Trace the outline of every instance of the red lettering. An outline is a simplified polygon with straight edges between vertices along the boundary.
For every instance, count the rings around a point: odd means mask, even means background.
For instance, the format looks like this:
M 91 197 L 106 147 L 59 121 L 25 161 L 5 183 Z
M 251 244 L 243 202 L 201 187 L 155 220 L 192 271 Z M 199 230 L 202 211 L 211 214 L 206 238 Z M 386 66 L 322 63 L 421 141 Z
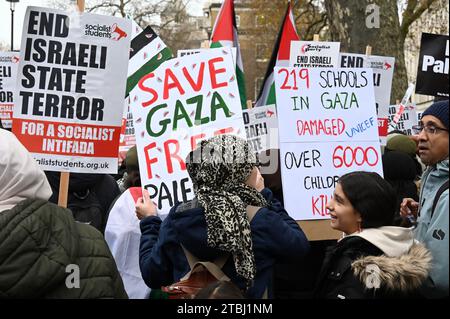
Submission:
M 165 153 L 167 169 L 169 174 L 173 174 L 173 170 L 172 159 L 174 159 L 178 161 L 182 170 L 186 170 L 186 165 L 184 161 L 178 154 L 180 147 L 178 141 L 174 139 L 170 140 L 167 140 L 164 144 L 164 153 Z M 170 150 L 170 144 L 174 144 L 175 145 L 175 149 L 172 153 Z
M 320 196 L 316 198 L 313 195 L 312 200 L 312 210 L 313 216 L 318 215 L 322 216 L 326 216 L 329 215 L 329 212 L 327 208 L 326 207 L 328 203 L 328 196 L 326 195 L 320 195 Z
M 202 139 L 204 139 L 206 135 L 207 134 L 202 133 L 200 134 L 199 134 L 191 136 L 191 150 L 194 150 L 196 148 L 197 144 L 197 140 Z
M 345 130 L 345 123 L 342 119 L 338 118 L 337 119 L 301 120 L 297 120 L 297 131 L 300 136 L 308 135 L 312 136 L 317 135 L 337 136 L 342 134 Z
M 320 198 L 321 197 L 317 198 L 316 199 L 313 195 L 312 200 L 312 208 L 313 216 L 318 215 L 320 215 L 320 211 L 317 206 L 318 202 Z
M 148 101 L 147 102 L 143 102 L 142 105 L 143 107 L 147 107 L 154 103 L 158 98 L 158 92 L 153 89 L 144 85 L 144 82 L 148 79 L 150 79 L 154 77 L 155 75 L 152 73 L 150 73 L 141 78 L 139 82 L 138 81 L 138 86 L 142 91 L 150 93 L 153 97 Z
M 355 166 L 362 166 L 366 164 L 372 167 L 376 166 L 379 161 L 379 155 L 375 148 L 373 147 L 364 148 L 360 147 L 353 148 L 349 146 L 345 147 L 339 146 L 334 149 L 332 160 L 333 158 L 333 164 L 335 168 L 340 168 L 344 166 L 348 168 Z M 360 159 L 358 162 L 358 158 Z
M 308 90 L 310 86 L 309 75 L 309 70 L 304 68 L 299 70 L 295 69 L 290 72 L 289 73 L 288 69 L 283 68 L 278 71 L 278 74 L 285 73 L 285 78 L 283 83 L 280 88 L 282 90 L 297 90 L 299 89 L 297 81 L 297 73 L 295 72 L 299 71 L 298 75 L 300 79 L 305 81 L 306 83 L 306 87 Z M 289 83 L 293 80 L 293 86 Z
M 306 82 L 306 87 L 308 90 L 310 86 L 309 75 L 309 70 L 304 68 L 302 68 L 301 70 L 300 68 L 299 75 L 300 79 L 305 80 Z
M 169 90 L 176 88 L 177 88 L 180 94 L 180 95 L 184 95 L 185 93 L 184 89 L 182 87 L 179 81 L 171 69 L 166 69 L 164 84 L 164 90 L 163 97 L 165 100 L 169 98 Z
M 284 82 L 281 87 L 280 89 L 283 90 L 288 90 L 292 89 L 292 86 L 288 86 L 287 84 L 289 79 L 289 73 L 287 69 L 280 69 L 278 72 L 278 74 L 282 74 L 280 73 L 285 72 L 286 74 L 286 76 Z
M 222 129 L 214 132 L 214 136 L 227 134 L 232 133 L 234 129 L 231 127 L 223 129 Z
M 352 155 L 353 156 L 354 156 L 353 160 L 356 165 L 358 166 L 362 166 L 365 162 L 367 159 L 365 158 L 365 154 L 366 154 L 363 148 L 361 147 L 357 147 L 354 151 Z M 362 160 L 358 161 L 358 154 L 362 155 L 360 157 L 360 159 Z
M 353 165 L 355 157 L 356 150 L 354 151 L 351 147 L 347 147 L 344 149 L 343 156 L 343 160 L 344 164 L 346 167 L 350 167 Z M 350 153 L 347 152 L 350 151 Z M 349 159 L 349 161 L 346 160 Z
M 204 74 L 205 64 L 203 61 L 200 65 L 200 68 L 199 73 L 197 78 L 197 82 L 195 83 L 193 79 L 189 73 L 186 67 L 183 68 L 183 73 L 193 89 L 196 92 L 200 91 L 203 85 Z
M 158 159 L 156 158 L 150 158 L 149 153 L 149 152 L 151 149 L 156 147 L 156 142 L 152 142 L 154 143 L 151 143 L 144 148 L 144 152 L 146 161 L 147 174 L 149 179 L 152 179 L 153 175 L 152 174 L 151 164 L 158 162 Z
M 211 80 L 212 85 L 212 89 L 216 89 L 218 88 L 225 87 L 229 84 L 227 82 L 217 83 L 217 75 L 226 72 L 226 68 L 216 69 L 215 63 L 224 61 L 223 57 L 217 57 L 219 58 L 212 59 L 208 62 Z

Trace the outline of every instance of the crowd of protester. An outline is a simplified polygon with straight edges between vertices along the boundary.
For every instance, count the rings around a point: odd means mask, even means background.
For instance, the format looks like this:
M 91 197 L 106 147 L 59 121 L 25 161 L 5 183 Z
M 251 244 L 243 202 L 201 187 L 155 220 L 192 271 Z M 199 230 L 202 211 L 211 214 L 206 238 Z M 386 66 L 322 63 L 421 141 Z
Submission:
M 449 296 L 449 204 L 448 199 L 449 157 L 449 101 L 434 102 L 424 113 L 418 126 L 414 127 L 415 138 L 399 134 L 390 136 L 383 155 L 383 178 L 375 173 L 356 171 L 341 176 L 327 207 L 330 217 L 330 227 L 343 233 L 342 238 L 336 241 L 310 242 L 299 225 L 284 208 L 280 172 L 262 176 L 259 167 L 269 164 L 259 161 L 245 140 L 231 135 L 222 135 L 202 141 L 186 158 L 186 167 L 194 186 L 195 197 L 190 201 L 174 205 L 168 215 L 161 215 L 145 190 L 141 188 L 136 147 L 129 149 L 120 176 L 85 174 L 70 174 L 67 209 L 57 206 L 60 173 L 43 171 L 11 132 L 0 128 L 0 298 L 212 298 L 220 299 L 307 298 L 347 299 L 372 298 L 445 298 Z M 261 157 L 269 161 L 278 160 L 278 150 L 272 150 L 270 156 Z

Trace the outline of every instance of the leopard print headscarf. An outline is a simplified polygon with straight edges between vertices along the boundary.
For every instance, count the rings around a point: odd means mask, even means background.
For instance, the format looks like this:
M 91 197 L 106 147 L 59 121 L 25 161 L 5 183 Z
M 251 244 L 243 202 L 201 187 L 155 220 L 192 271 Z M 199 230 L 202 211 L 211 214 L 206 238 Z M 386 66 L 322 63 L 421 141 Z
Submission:
M 236 272 L 249 282 L 253 280 L 256 272 L 250 227 L 246 212 L 247 205 L 258 206 L 262 207 L 267 205 L 266 200 L 257 190 L 245 184 L 246 180 L 257 163 L 257 159 L 246 141 L 238 137 L 229 135 L 220 135 L 201 142 L 199 146 L 188 155 L 186 162 L 187 168 L 193 183 L 195 193 L 199 202 L 204 209 L 207 226 L 207 234 L 208 246 L 232 253 Z

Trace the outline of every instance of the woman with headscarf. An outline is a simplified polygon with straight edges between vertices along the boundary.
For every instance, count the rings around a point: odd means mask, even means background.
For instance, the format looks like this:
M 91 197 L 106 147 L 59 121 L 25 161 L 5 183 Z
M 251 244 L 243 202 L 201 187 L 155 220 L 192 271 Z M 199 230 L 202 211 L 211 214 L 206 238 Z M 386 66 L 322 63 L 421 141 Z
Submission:
M 0 298 L 127 298 L 117 267 L 100 232 L 88 225 L 75 222 L 70 211 L 47 201 L 53 193 L 44 173 L 24 147 L 13 134 L 0 128 Z
M 304 256 L 309 248 L 309 243 L 296 221 L 292 219 L 268 189 L 264 189 L 263 181 L 256 167 L 256 159 L 246 141 L 235 136 L 221 135 L 201 142 L 198 148 L 189 154 L 186 161 L 187 169 L 194 185 L 195 198 L 191 201 L 173 207 L 163 223 L 157 215 L 155 208 L 144 191 L 147 204 L 137 203 L 137 213 L 141 220 L 140 266 L 143 278 L 149 287 L 158 289 L 178 281 L 190 270 L 183 248 L 202 261 L 213 261 L 226 252 L 230 255 L 222 270 L 240 289 L 244 290 L 247 298 L 262 298 L 267 290 L 267 297 L 272 299 L 272 271 L 275 260 L 296 260 Z M 247 206 L 260 207 L 253 219 L 249 222 L 246 212 Z

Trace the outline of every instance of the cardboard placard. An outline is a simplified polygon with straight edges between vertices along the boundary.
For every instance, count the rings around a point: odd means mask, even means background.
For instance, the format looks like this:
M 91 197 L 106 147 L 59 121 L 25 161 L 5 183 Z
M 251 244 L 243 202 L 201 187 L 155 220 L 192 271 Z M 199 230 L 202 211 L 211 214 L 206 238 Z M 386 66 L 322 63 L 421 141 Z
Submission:
M 285 208 L 295 220 L 307 220 L 328 219 L 329 215 L 326 206 L 333 193 L 338 177 L 346 173 L 358 170 L 373 171 L 383 175 L 373 83 L 373 71 L 367 68 L 345 69 L 340 68 L 320 69 L 275 68 L 275 78 L 278 110 L 281 168 Z
M 385 107 L 380 108 L 380 114 L 388 118 L 388 132 L 391 132 L 395 130 L 398 130 L 402 132 L 407 135 L 414 135 L 413 130 L 412 132 L 412 127 L 418 124 L 418 116 L 416 107 L 413 103 L 409 103 L 405 106 L 404 110 L 396 122 L 395 123 L 394 119 L 399 110 L 399 105 L 392 105 Z
M 14 109 L 13 131 L 20 141 L 30 152 L 44 170 L 67 172 L 94 173 L 116 173 L 117 169 L 119 137 L 125 92 L 131 25 L 130 20 L 113 17 L 91 14 L 82 14 L 76 19 L 69 18 L 66 12 L 48 8 L 28 7 L 26 12 L 22 38 L 22 44 L 17 81 L 16 99 L 17 103 Z
M 449 69 L 450 65 L 449 54 L 449 35 L 439 35 L 426 33 L 422 33 L 420 52 L 416 85 L 416 93 L 425 95 L 445 97 L 449 97 Z
M 338 67 L 339 65 L 340 42 L 326 42 L 304 41 L 291 41 L 290 58 L 290 67 L 309 68 Z
M 124 103 L 125 107 L 124 108 L 124 114 L 123 114 L 121 130 L 119 148 L 119 167 L 124 160 L 125 160 L 126 154 L 130 148 L 136 145 L 135 131 L 134 126 L 132 114 L 130 107 L 129 101 L 129 97 L 127 97 Z
M 0 120 L 2 124 L 3 128 L 12 128 L 12 120 L 13 108 L 15 103 L 14 94 L 16 83 L 17 69 L 18 71 L 19 54 L 15 52 L 0 52 Z
M 185 159 L 201 140 L 220 134 L 234 134 L 245 138 L 245 132 L 235 70 L 230 48 L 210 49 L 198 54 L 170 60 L 161 65 L 157 70 L 143 77 L 136 88 L 130 93 L 131 105 L 135 127 L 142 187 L 147 188 L 153 201 L 158 205 L 159 214 L 167 214 L 175 203 L 188 201 L 194 195 L 191 181 L 186 170 Z
M 268 105 L 255 108 L 250 108 L 243 111 L 243 118 L 248 142 L 257 154 L 270 149 L 278 149 L 278 123 L 275 105 Z

